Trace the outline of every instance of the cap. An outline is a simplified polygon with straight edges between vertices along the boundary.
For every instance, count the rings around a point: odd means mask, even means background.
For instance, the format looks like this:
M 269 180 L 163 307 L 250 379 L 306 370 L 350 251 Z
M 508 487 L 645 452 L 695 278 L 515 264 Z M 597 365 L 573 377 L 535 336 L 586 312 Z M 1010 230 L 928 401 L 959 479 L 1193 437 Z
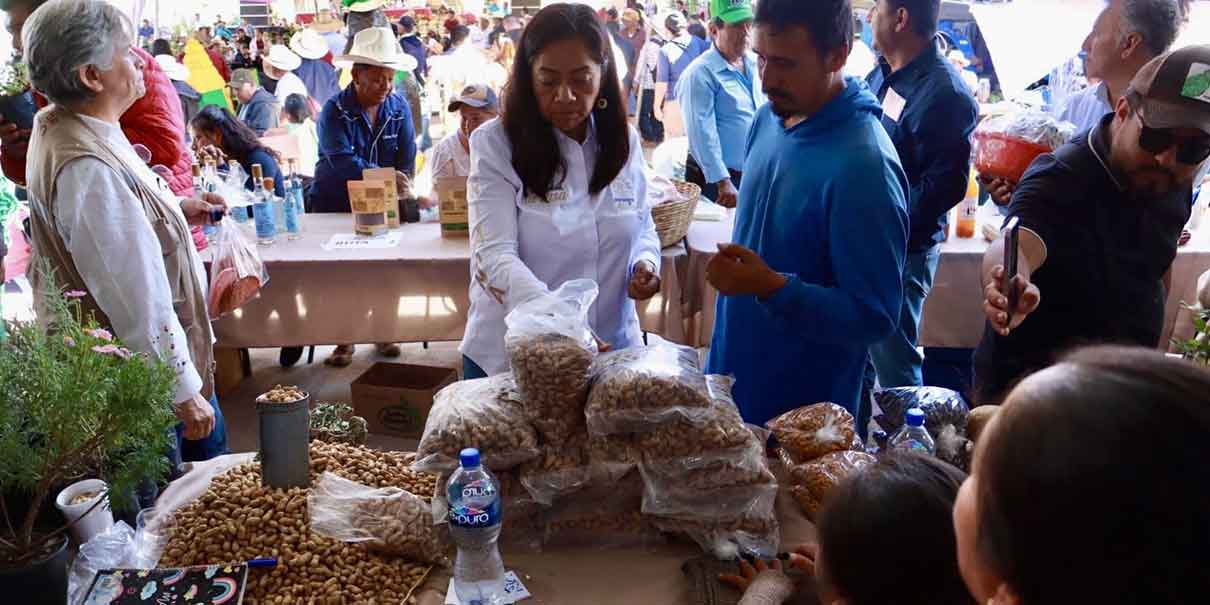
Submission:
M 258 81 L 255 72 L 250 69 L 237 69 L 232 74 L 229 84 L 232 87 L 242 86 L 244 84 L 251 84 L 254 86 L 258 86 Z
M 725 23 L 732 24 L 754 19 L 751 0 L 711 0 L 709 8 L 710 17 L 720 19 Z
M 1158 129 L 1191 128 L 1210 134 L 1210 44 L 1185 47 L 1157 57 L 1140 69 L 1131 83 L 1130 90 L 1137 94 L 1137 100 L 1149 126 Z
M 667 30 L 679 32 L 685 28 L 687 24 L 685 17 L 680 12 L 673 12 L 666 17 L 664 25 Z
M 453 112 L 460 110 L 463 105 L 481 109 L 488 109 L 495 110 L 497 107 L 497 95 L 491 88 L 485 85 L 477 84 L 472 84 L 465 87 L 460 94 L 451 101 L 448 107 L 448 111 Z
M 410 30 L 415 29 L 416 25 L 416 21 L 413 17 L 409 15 L 405 15 L 400 18 L 399 23 L 400 27 L 406 30 Z
M 462 468 L 476 468 L 480 466 L 480 453 L 478 449 L 474 448 L 466 448 L 460 451 L 460 460 Z
M 905 417 L 906 424 L 913 427 L 920 427 L 924 426 L 925 420 L 925 414 L 920 408 L 914 407 L 907 410 Z

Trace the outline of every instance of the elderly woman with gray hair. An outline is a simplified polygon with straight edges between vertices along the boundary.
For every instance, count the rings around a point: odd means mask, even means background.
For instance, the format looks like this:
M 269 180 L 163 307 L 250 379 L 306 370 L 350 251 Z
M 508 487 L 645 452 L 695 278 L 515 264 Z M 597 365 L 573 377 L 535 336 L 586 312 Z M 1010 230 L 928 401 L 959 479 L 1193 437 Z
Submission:
M 32 236 L 35 257 L 49 266 L 61 287 L 86 292 L 81 304 L 132 349 L 162 358 L 176 370 L 175 412 L 181 422 L 177 429 L 178 450 L 173 461 L 210 458 L 226 451 L 225 429 L 213 393 L 213 335 L 206 311 L 204 267 L 192 243 L 189 224 L 204 224 L 214 211 L 226 207 L 221 198 L 180 200 L 139 157 L 119 127 L 119 118 L 144 92 L 142 59 L 133 51 L 134 34 L 131 22 L 115 7 L 101 0 L 51 0 L 36 10 L 23 25 L 22 40 L 32 86 L 52 102 L 36 116 L 29 146 L 27 176 L 30 195 Z

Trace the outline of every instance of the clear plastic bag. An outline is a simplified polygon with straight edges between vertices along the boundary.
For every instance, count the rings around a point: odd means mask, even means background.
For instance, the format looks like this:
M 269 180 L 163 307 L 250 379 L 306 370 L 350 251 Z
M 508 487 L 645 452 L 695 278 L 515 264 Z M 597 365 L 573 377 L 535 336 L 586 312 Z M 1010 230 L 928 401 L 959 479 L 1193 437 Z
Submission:
M 460 381 L 446 387 L 436 394 L 419 443 L 416 462 L 412 466 L 413 470 L 437 474 L 454 471 L 459 465 L 459 452 L 466 447 L 475 447 L 480 451 L 483 464 L 493 471 L 509 469 L 540 455 L 537 436 L 526 417 L 521 399 L 512 376 L 506 373 L 483 379 Z
M 78 553 L 71 565 L 68 580 L 68 603 L 77 604 L 82 602 L 97 572 L 103 569 L 120 568 L 135 568 L 154 567 L 157 561 L 146 561 L 140 554 L 137 547 L 136 531 L 122 521 L 118 521 L 105 531 L 79 547 Z
M 1073 137 L 1078 129 L 1068 122 L 1062 122 L 1041 110 L 1029 109 L 1021 112 L 987 120 L 978 127 L 974 135 L 977 142 L 975 157 L 976 169 L 981 175 L 1019 181 L 1033 161 L 1040 155 L 1055 150 Z
M 398 488 L 370 488 L 326 471 L 313 486 L 307 498 L 310 527 L 315 534 L 350 543 L 362 543 L 375 552 L 405 557 L 414 561 L 428 563 L 443 563 L 447 561 L 451 543 L 447 527 L 433 524 L 431 505 L 420 497 Z
M 820 457 L 831 452 L 852 449 L 859 446 L 860 441 L 856 434 L 854 418 L 846 409 L 834 403 L 824 402 L 791 410 L 771 420 L 767 424 L 782 449 L 786 451 L 796 463 L 806 462 Z
M 562 444 L 582 430 L 584 405 L 587 398 L 591 366 L 597 351 L 596 340 L 589 326 L 587 314 L 598 293 L 597 285 L 591 280 L 581 279 L 566 282 L 557 290 L 518 305 L 504 318 L 507 326 L 505 344 L 517 386 L 524 398 L 526 414 L 547 444 Z
M 717 519 L 704 520 L 663 517 L 651 517 L 652 523 L 661 531 L 683 534 L 693 540 L 706 552 L 721 560 L 733 560 L 742 554 L 767 559 L 775 557 L 779 551 L 780 539 L 780 526 L 771 504 L 768 509 L 756 508 L 737 518 L 721 520 Z M 764 501 L 756 503 L 761 507 L 765 505 Z
M 697 459 L 703 464 L 717 458 L 741 455 L 758 443 L 763 449 L 768 434 L 762 429 L 745 425 L 731 395 L 731 388 L 734 380 L 728 376 L 710 375 L 705 378 L 712 405 L 701 412 L 696 423 L 679 417 L 674 421 L 661 425 L 650 431 L 635 435 L 636 447 L 642 452 L 644 461 L 649 464 L 671 461 L 687 468 L 693 468 Z
M 640 469 L 644 482 L 643 512 L 647 514 L 703 519 L 726 519 L 738 517 L 745 511 L 760 507 L 759 503 L 766 501 L 771 505 L 777 494 L 777 481 L 769 467 L 764 448 L 752 442 L 747 449 L 737 454 L 723 454 L 713 457 L 706 456 L 641 464 Z
M 568 445 L 542 446 L 542 455 L 520 466 L 520 481 L 536 502 L 549 506 L 557 497 L 565 496 L 580 490 L 589 484 L 592 474 L 586 446 L 582 445 L 570 445 L 574 443 L 584 444 L 588 437 L 583 434 L 570 440 Z
M 260 290 L 267 285 L 269 278 L 268 272 L 253 243 L 249 241 L 235 222 L 231 220 L 223 220 L 216 227 L 213 262 L 211 268 L 211 277 L 208 292 L 208 312 L 211 320 L 216 320 L 242 306 L 259 295 Z
M 984 121 L 976 130 L 977 135 L 999 134 L 1011 139 L 1019 140 L 1035 144 L 1051 150 L 1056 149 L 1076 135 L 1077 127 L 1069 122 L 1062 121 L 1043 111 L 1036 109 L 1024 109 L 1024 110 Z
M 789 481 L 791 485 L 791 493 L 809 519 L 816 520 L 816 515 L 828 493 L 849 476 L 876 462 L 876 457 L 863 452 L 849 451 L 832 452 L 809 463 L 789 467 Z
M 589 432 L 595 435 L 623 433 L 639 433 L 653 430 L 662 424 L 680 419 L 700 425 L 712 415 L 710 391 L 699 364 L 697 352 L 691 348 L 673 345 L 658 345 L 620 350 L 604 354 L 597 358 L 592 367 L 592 385 L 585 411 Z
M 964 434 L 969 413 L 969 409 L 964 399 L 958 392 L 945 388 L 925 386 L 926 387 L 903 387 L 880 390 L 874 393 L 874 399 L 882 413 L 874 418 L 883 430 L 892 435 L 903 426 L 906 410 L 918 406 L 926 415 L 925 425 L 933 438 L 938 440 L 945 425 L 953 426 L 959 434 Z
M 253 206 L 253 200 L 252 193 L 244 186 L 249 176 L 238 162 L 229 162 L 227 170 L 219 173 L 221 177 L 216 184 L 216 193 L 222 197 L 229 208 Z

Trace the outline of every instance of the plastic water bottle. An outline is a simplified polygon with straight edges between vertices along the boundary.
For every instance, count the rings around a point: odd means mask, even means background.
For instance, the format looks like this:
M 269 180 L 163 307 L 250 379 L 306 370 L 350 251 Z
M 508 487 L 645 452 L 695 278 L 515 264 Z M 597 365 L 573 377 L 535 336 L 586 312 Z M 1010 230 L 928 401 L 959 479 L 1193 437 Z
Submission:
M 925 427 L 925 413 L 919 408 L 914 407 L 907 410 L 905 414 L 905 425 L 891 438 L 890 445 L 891 450 L 899 450 L 914 451 L 935 455 L 935 443 Z
M 505 602 L 504 568 L 497 546 L 501 525 L 501 503 L 498 481 L 489 471 L 481 466 L 479 450 L 468 447 L 460 452 L 461 467 L 452 474 L 447 484 L 448 518 L 451 535 L 458 548 L 454 569 L 454 585 L 459 601 L 464 605 L 499 605 Z

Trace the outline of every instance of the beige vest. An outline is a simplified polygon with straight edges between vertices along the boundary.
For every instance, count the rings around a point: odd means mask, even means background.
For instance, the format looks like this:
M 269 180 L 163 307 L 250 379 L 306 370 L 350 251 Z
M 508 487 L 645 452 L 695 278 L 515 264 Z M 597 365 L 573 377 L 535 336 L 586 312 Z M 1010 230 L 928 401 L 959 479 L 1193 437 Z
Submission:
M 26 174 L 30 196 L 32 246 L 35 263 L 47 263 L 61 289 L 87 291 L 86 286 L 57 230 L 55 201 L 57 177 L 64 166 L 76 158 L 91 157 L 103 162 L 121 176 L 142 205 L 148 221 L 159 241 L 176 314 L 187 338 L 191 359 L 203 382 L 202 397 L 209 398 L 213 392 L 213 338 L 203 291 L 191 255 L 195 253 L 189 227 L 179 212 L 172 207 L 178 202 L 153 190 L 122 160 L 110 142 L 95 132 L 71 111 L 51 105 L 37 114 L 29 146 Z M 102 326 L 111 327 L 108 317 L 90 294 L 80 300 L 85 313 L 91 312 Z M 30 275 L 37 280 L 38 270 Z

